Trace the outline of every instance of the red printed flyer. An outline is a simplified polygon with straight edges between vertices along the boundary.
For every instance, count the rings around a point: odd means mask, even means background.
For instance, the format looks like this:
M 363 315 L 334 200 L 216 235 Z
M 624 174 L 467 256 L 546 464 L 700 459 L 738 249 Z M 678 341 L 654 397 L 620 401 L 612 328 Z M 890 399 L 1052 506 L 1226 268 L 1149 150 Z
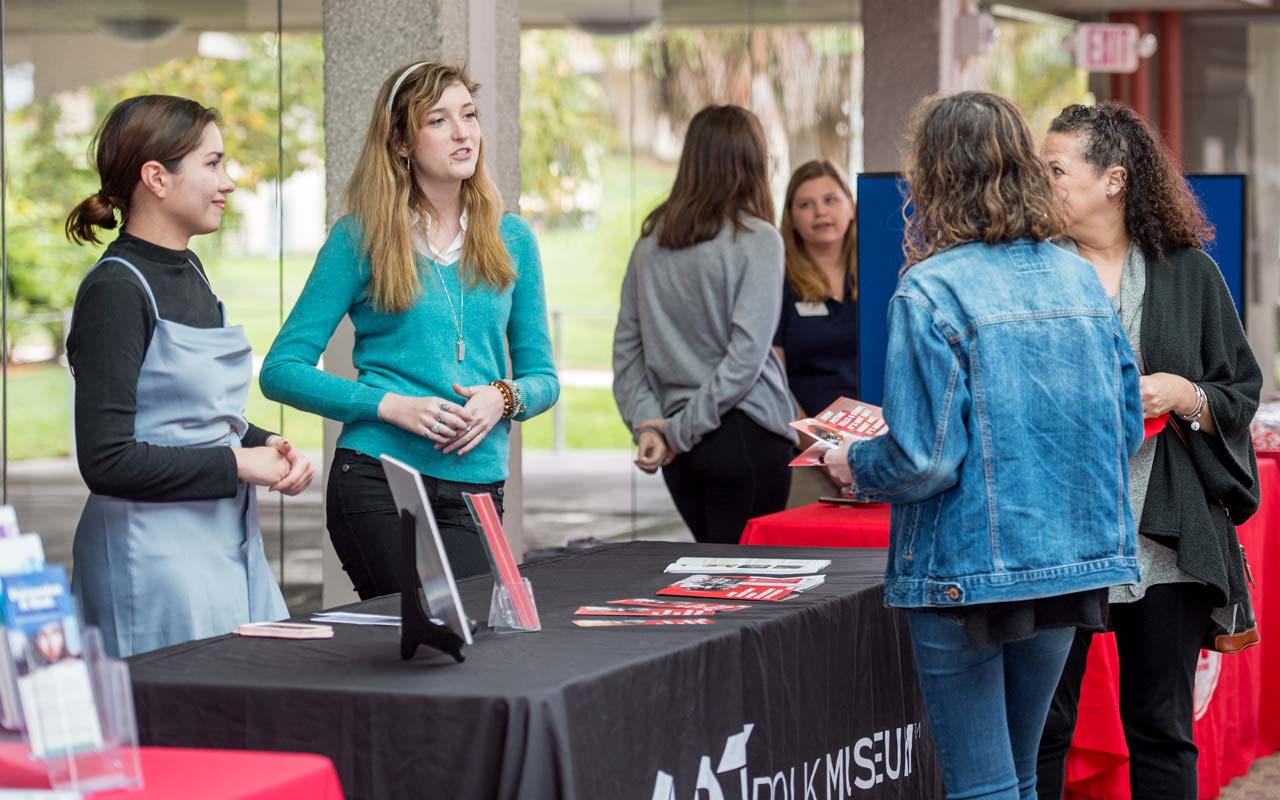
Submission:
M 647 625 L 705 625 L 714 624 L 714 620 L 710 618 L 699 618 L 689 619 L 573 619 L 573 625 L 581 627 L 605 627 Z
M 676 617 L 709 616 L 716 612 L 702 609 L 690 608 L 668 608 L 610 605 L 604 606 L 581 606 L 575 611 L 575 615 L 606 616 Z
M 761 601 L 779 601 L 789 599 L 797 594 L 822 584 L 825 578 L 820 575 L 781 578 L 754 576 L 711 575 L 694 575 L 658 591 L 658 595 L 669 595 L 721 599 Z
M 823 454 L 826 450 L 841 446 L 847 440 L 865 440 L 881 436 L 888 431 L 881 408 L 845 397 L 840 397 L 828 407 L 813 417 L 796 420 L 790 423 L 791 427 L 814 438 L 815 442 L 790 462 L 790 466 L 821 466 Z
M 656 598 L 632 598 L 608 601 L 612 604 L 634 606 L 643 606 L 681 608 L 704 610 L 714 613 L 747 609 L 751 606 L 743 604 L 704 603 L 695 601 L 669 600 Z

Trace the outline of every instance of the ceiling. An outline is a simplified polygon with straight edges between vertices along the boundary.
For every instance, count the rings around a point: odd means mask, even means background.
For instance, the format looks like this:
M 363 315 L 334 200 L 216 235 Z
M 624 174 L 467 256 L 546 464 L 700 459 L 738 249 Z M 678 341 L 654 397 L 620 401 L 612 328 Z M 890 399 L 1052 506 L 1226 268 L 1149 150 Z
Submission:
M 574 26 L 599 33 L 623 32 L 658 21 L 667 26 L 846 23 L 859 20 L 863 2 L 891 3 L 895 0 L 518 0 L 522 23 L 525 27 Z M 158 29 L 170 24 L 185 32 L 273 30 L 277 27 L 277 6 L 272 0 L 3 0 L 5 37 L 39 34 L 101 33 L 110 28 L 145 32 L 148 25 Z M 1007 5 L 1068 16 L 1092 16 L 1109 11 L 1148 9 L 1252 12 L 1269 14 L 1280 12 L 1280 0 L 1007 0 Z M 319 31 L 322 26 L 323 0 L 281 0 L 281 19 L 285 32 Z

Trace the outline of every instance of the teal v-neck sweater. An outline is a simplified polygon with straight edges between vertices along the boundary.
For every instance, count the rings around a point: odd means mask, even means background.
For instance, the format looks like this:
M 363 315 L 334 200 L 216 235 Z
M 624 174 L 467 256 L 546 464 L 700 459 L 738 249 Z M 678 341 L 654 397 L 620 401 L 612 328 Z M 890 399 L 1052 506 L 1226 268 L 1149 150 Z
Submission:
M 453 384 L 472 386 L 511 376 L 519 386 L 527 410 L 515 419 L 526 420 L 550 408 L 558 398 L 559 386 L 553 363 L 540 258 L 533 232 L 524 220 L 509 213 L 502 218 L 501 232 L 518 278 L 501 291 L 483 283 L 465 290 L 465 306 L 459 309 L 463 288 L 458 263 L 444 267 L 420 257 L 421 297 L 402 314 L 376 311 L 368 296 L 369 264 L 362 252 L 359 223 L 351 214 L 338 220 L 321 250 L 303 291 L 267 355 L 260 374 L 261 391 L 269 398 L 344 423 L 337 445 L 373 456 L 393 455 L 432 477 L 463 482 L 493 482 L 507 478 L 509 421 L 503 419 L 474 450 L 464 456 L 435 450 L 431 441 L 378 419 L 377 408 L 386 392 L 410 396 L 436 396 L 460 404 L 465 401 L 452 390 Z M 355 329 L 353 361 L 358 377 L 354 381 L 321 371 L 316 365 L 342 316 L 349 315 Z M 457 362 L 455 316 L 444 293 L 446 288 L 455 310 L 461 310 L 466 359 Z

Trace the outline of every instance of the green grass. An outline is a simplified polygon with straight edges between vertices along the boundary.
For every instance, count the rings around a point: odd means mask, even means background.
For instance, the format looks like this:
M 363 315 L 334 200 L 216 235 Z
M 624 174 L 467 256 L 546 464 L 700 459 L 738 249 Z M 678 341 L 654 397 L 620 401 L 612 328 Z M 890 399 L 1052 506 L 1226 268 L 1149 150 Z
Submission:
M 46 365 L 32 365 L 10 366 L 8 370 L 7 393 L 8 425 L 6 432 L 8 459 L 17 460 L 68 455 L 70 451 L 70 436 L 69 429 L 71 380 L 68 370 L 56 364 Z
M 552 228 L 538 232 L 550 308 L 562 313 L 557 341 L 564 369 L 609 370 L 611 363 L 611 344 L 621 283 L 643 216 L 666 195 L 674 175 L 673 166 L 654 161 L 631 161 L 625 157 L 610 156 L 602 163 L 603 193 L 594 226 Z M 227 307 L 231 323 L 244 325 L 256 355 L 264 357 L 283 319 L 301 291 L 313 264 L 314 254 L 288 254 L 281 270 L 275 257 L 219 257 L 210 253 L 204 260 L 213 286 Z M 8 454 L 14 460 L 67 455 L 70 451 L 70 378 L 65 368 L 55 364 L 10 367 L 8 387 Z M 572 449 L 627 448 L 632 443 L 607 389 L 561 387 L 566 446 Z M 324 440 L 321 418 L 266 400 L 254 381 L 245 415 L 256 425 L 283 433 L 301 448 L 320 449 Z M 524 447 L 532 449 L 550 448 L 553 443 L 553 414 L 548 412 L 523 425 Z
M 570 388 L 562 389 L 559 402 L 562 406 L 565 423 L 565 446 L 569 449 L 626 449 L 632 446 L 630 433 L 621 420 L 610 389 Z M 550 449 L 553 445 L 553 411 L 549 411 L 522 425 L 522 446 L 526 449 Z

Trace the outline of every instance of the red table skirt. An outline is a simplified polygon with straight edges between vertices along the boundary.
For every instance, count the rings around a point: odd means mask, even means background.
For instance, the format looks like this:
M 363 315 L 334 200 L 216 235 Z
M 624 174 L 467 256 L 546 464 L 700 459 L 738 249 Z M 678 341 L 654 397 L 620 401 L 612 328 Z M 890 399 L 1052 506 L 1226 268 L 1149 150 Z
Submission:
M 86 795 L 94 800 L 175 800 L 299 800 L 342 800 L 343 794 L 334 765 L 326 757 L 308 754 L 144 747 L 139 749 L 145 788 L 135 791 L 116 790 Z M 10 745 L 0 755 L 0 787 L 45 789 L 49 786 L 43 765 L 26 762 L 24 752 Z
M 1280 580 L 1280 453 L 1259 453 L 1259 470 L 1262 501 L 1257 514 L 1237 530 L 1256 581 L 1253 598 L 1262 643 L 1241 654 L 1223 656 L 1202 651 L 1197 682 L 1197 716 L 1194 733 L 1199 750 L 1200 800 L 1214 798 L 1234 778 L 1245 773 L 1255 759 L 1280 749 L 1280 664 L 1280 640 L 1272 639 L 1268 623 L 1274 619 L 1280 627 L 1280 589 L 1268 592 L 1269 580 Z M 1113 635 L 1095 636 L 1082 689 L 1077 731 L 1068 760 L 1067 800 L 1129 800 L 1128 753 L 1118 712 L 1118 663 Z M 888 505 L 845 507 L 815 504 L 749 520 L 741 539 L 742 544 L 784 546 L 887 547 L 889 537 Z

